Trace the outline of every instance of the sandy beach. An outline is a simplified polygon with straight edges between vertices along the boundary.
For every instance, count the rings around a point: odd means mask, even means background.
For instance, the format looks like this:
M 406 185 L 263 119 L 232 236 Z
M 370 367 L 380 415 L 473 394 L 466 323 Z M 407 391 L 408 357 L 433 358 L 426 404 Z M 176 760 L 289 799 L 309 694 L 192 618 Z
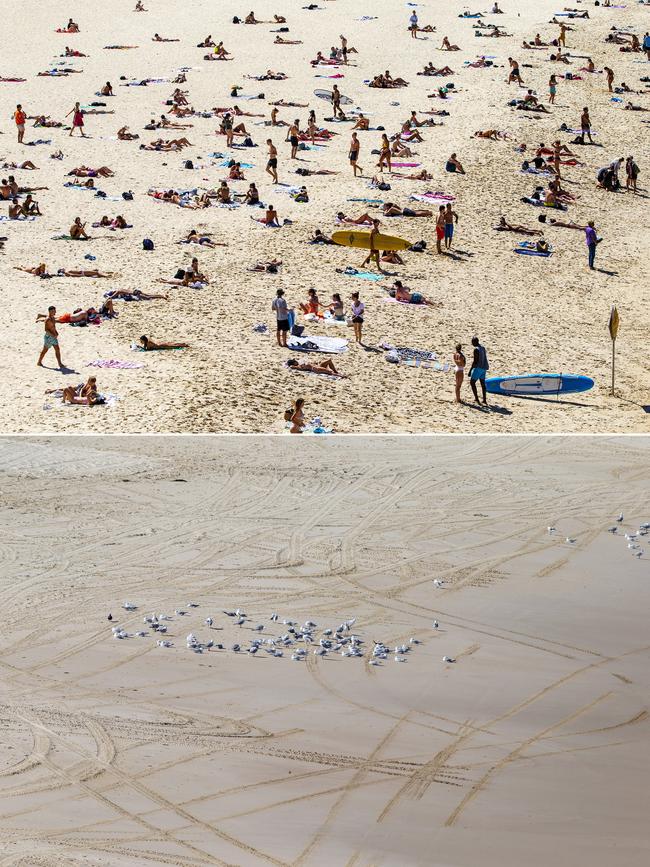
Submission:
M 4 376 L 0 385 L 4 432 L 282 432 L 282 412 L 298 395 L 306 398 L 307 412 L 338 432 L 647 432 L 649 300 L 646 262 L 648 223 L 646 174 L 650 169 L 646 113 L 623 110 L 627 101 L 648 109 L 646 56 L 604 42 L 613 27 L 644 39 L 649 9 L 635 2 L 616 9 L 579 4 L 591 17 L 566 21 L 569 64 L 550 62 L 551 49 L 525 50 L 521 40 L 558 38 L 559 27 L 549 21 L 563 7 L 549 0 L 502 3 L 504 14 L 462 20 L 462 2 L 417 5 L 418 23 L 437 27 L 413 41 L 407 29 L 412 5 L 320 0 L 317 10 L 295 2 L 254 7 L 258 20 L 284 15 L 288 24 L 232 24 L 251 10 L 235 3 L 192 2 L 190 9 L 168 0 L 145 1 L 146 13 L 134 12 L 134 0 L 90 7 L 75 0 L 63 5 L 26 1 L 6 9 L 2 78 L 0 89 L 4 108 L 0 139 L 2 164 L 32 160 L 39 170 L 2 169 L 21 186 L 48 187 L 33 194 L 43 214 L 32 221 L 3 221 L 0 234 L 7 238 L 0 259 L 5 317 Z M 495 397 L 489 410 L 474 408 L 468 382 L 463 385 L 464 406 L 453 403 L 453 374 L 387 363 L 379 342 L 435 353 L 440 362 L 450 362 L 457 341 L 471 360 L 470 338 L 477 333 L 488 350 L 491 375 L 574 372 L 592 377 L 596 386 L 586 393 L 541 401 Z M 353 290 L 365 302 L 364 351 L 345 324 L 306 323 L 306 334 L 348 338 L 347 351 L 332 358 L 347 378 L 338 380 L 290 371 L 284 365 L 290 353 L 277 347 L 271 302 L 280 287 L 295 309 L 313 287 L 324 304 L 338 291 L 348 314 Z M 560 136 L 584 166 L 562 168 L 562 186 L 576 199 L 565 212 L 547 213 L 583 226 L 592 219 L 601 238 L 594 272 L 588 270 L 584 232 L 548 226 L 543 231 L 554 252 L 548 258 L 514 254 L 526 236 L 492 231 L 500 216 L 536 229 L 541 209 L 520 201 L 549 177 L 521 173 L 522 160 Z M 404 173 L 427 170 L 432 180 L 413 181 L 386 174 L 389 192 L 370 187 L 382 131 L 359 131 L 361 176 L 354 179 L 348 160 L 351 122 L 326 122 L 332 107 L 313 93 L 333 86 L 331 75 L 352 104 L 391 136 L 413 112 L 447 111 L 440 126 L 423 128 Z M 404 265 L 385 265 L 392 276 L 372 282 L 336 272 L 362 263 L 362 250 L 307 244 L 316 227 L 331 235 L 338 211 L 357 217 L 366 211 L 382 220 L 382 231 L 428 245 L 424 253 L 404 252 Z M 264 212 L 247 206 L 191 210 L 150 198 L 148 190 L 214 189 L 228 173 L 220 164 L 230 157 L 253 165 L 230 188 L 243 194 L 251 181 L 290 225 L 271 230 L 250 219 Z M 34 366 L 43 341 L 43 324 L 33 321 L 52 304 L 60 314 L 102 305 L 105 292 L 117 289 L 169 294 L 169 301 L 114 302 L 119 317 L 86 327 L 59 325 L 62 358 L 69 369 L 62 376 L 50 350 L 42 370 Z M 264 117 L 241 117 L 257 148 L 228 149 L 216 116 L 184 118 L 187 130 L 143 129 L 151 118 L 160 118 L 175 87 L 188 91 L 189 105 L 202 112 L 233 106 Z M 409 197 L 437 190 L 451 196 L 459 218 L 451 256 L 435 253 L 435 218 L 382 217 L 381 202 L 427 208 Z M 273 100 L 303 103 L 309 108 L 280 108 L 279 119 L 306 127 L 308 109 L 315 109 L 317 124 L 337 134 L 290 161 L 285 127 L 266 127 Z M 45 115 L 64 124 L 76 101 L 109 114 L 85 114 L 86 140 L 62 128 L 37 128 L 27 119 L 25 140 L 50 143 L 19 146 L 12 114 L 19 102 L 29 117 Z M 43 392 L 84 381 L 91 373 L 116 402 L 108 407 L 65 407 Z M 597 169 L 632 154 L 641 170 L 638 194 L 597 189 Z M 557 100 L 547 115 L 517 110 L 507 104 L 531 87 L 546 106 L 550 74 L 558 74 Z M 115 176 L 94 179 L 107 198 L 67 186 L 71 169 L 108 166 Z M 609 395 L 611 345 L 606 325 L 613 302 L 620 312 L 616 397 Z M 193 255 L 211 282 L 202 289 L 160 284 L 188 266 Z M 560 126 L 578 127 L 583 106 L 589 106 L 597 146 L 574 146 Z M 311 66 L 309 61 L 339 45 L 341 33 L 355 49 L 348 66 Z M 189 350 L 140 354 L 129 348 L 144 333 L 155 340 L 188 342 Z M 395 278 L 440 306 L 387 303 Z M 375 89 L 363 83 L 387 69 L 410 82 L 404 89 Z M 184 135 L 192 145 L 179 152 L 149 152 L 139 145 Z M 228 245 L 211 249 L 176 244 L 193 228 Z M 208 49 L 195 47 L 209 34 L 231 53 L 228 62 L 207 62 Z M 79 216 L 87 225 L 90 242 L 55 240 Z M 57 270 L 93 268 L 119 275 L 111 279 L 57 277 Z M 609 94 L 602 70 L 607 64 L 635 94 Z M 265 171 L 269 135 L 279 152 L 279 187 Z M 127 230 L 91 229 L 91 223 L 120 214 L 134 227 Z M 518 60 L 525 87 L 507 84 L 508 56 Z M 277 274 L 249 272 L 254 263 L 276 258 L 284 262 Z M 86 367 L 97 360 L 143 364 L 133 370 Z M 441 78 L 417 75 L 427 62 L 454 70 Z M 505 142 L 472 138 L 476 129 L 508 132 Z M 475 24 L 497 23 L 509 36 L 489 39 Z M 13 269 L 42 263 L 54 277 L 44 279 Z M 446 173 L 445 164 L 454 151 L 467 174 Z M 306 184 L 310 202 L 296 203 L 289 190 Z M 251 81 L 269 69 L 285 73 L 287 80 Z M 117 130 L 126 125 L 139 140 L 117 141 Z M 37 75 L 56 68 L 78 70 L 60 78 Z M 428 97 L 449 82 L 454 84 L 446 100 Z M 281 25 L 290 28 L 280 36 L 301 45 L 273 44 Z M 340 174 L 302 177 L 295 167 Z M 57 33 L 71 16 L 80 33 Z M 490 68 L 469 68 L 481 54 L 493 62 Z M 113 85 L 114 97 L 96 96 L 107 80 Z M 439 51 L 443 35 L 462 50 Z M 598 72 L 579 72 L 590 56 Z M 143 238 L 154 240 L 154 251 L 143 251 Z M 154 32 L 178 42 L 152 42 Z M 85 57 L 62 57 L 67 46 Z M 186 83 L 171 83 L 184 67 Z M 156 78 L 147 87 L 125 85 Z
M 405 449 L 401 439 L 305 441 L 271 438 L 72 438 L 0 440 L 4 619 L 1 641 L 0 863 L 9 867 L 280 865 L 499 867 L 504 864 L 643 867 L 650 857 L 645 794 L 648 776 L 648 554 L 636 560 L 624 537 L 648 519 L 648 442 L 637 438 L 416 438 Z M 293 623 L 315 622 L 315 648 L 321 631 L 356 618 L 349 632 L 362 640 L 363 658 L 309 652 L 303 660 L 231 651 L 233 641 L 248 649 L 256 635 L 273 639 Z M 167 634 L 157 636 L 143 619 L 167 611 Z M 378 666 L 370 666 L 372 642 L 384 642 L 391 652 Z M 214 645 L 200 654 L 185 647 L 188 633 Z M 224 613 L 238 609 L 248 615 L 242 627 Z M 146 635 L 112 640 L 113 628 Z

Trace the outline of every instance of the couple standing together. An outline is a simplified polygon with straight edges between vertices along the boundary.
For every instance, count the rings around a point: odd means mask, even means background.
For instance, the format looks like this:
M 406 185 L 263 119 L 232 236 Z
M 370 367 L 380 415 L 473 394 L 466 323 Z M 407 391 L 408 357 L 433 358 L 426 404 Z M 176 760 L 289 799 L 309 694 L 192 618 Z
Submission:
M 481 404 L 477 389 L 477 382 L 481 384 L 482 398 L 482 404 L 487 406 L 485 377 L 489 368 L 489 364 L 485 348 L 480 343 L 478 337 L 473 337 L 471 342 L 473 347 L 473 357 L 469 372 L 470 378 L 470 384 L 476 403 Z M 460 390 L 465 376 L 466 358 L 462 351 L 462 344 L 456 344 L 454 356 L 455 390 L 455 403 L 461 403 Z

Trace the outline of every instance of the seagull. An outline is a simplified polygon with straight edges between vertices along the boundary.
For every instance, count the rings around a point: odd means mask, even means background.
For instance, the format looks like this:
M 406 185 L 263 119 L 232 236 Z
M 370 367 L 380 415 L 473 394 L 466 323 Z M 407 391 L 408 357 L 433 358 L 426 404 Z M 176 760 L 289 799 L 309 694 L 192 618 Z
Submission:
M 565 542 L 571 544 L 575 543 L 576 539 L 568 537 L 566 537 L 565 540 Z
M 624 519 L 624 514 L 621 512 L 617 518 L 617 522 L 621 523 Z
M 199 607 L 198 603 L 193 602 L 189 602 L 187 606 L 189 608 L 197 608 Z
M 617 526 L 613 526 L 609 528 L 608 527 L 608 532 L 613 534 L 617 533 L 618 528 Z
M 630 543 L 627 545 L 628 549 L 634 550 L 639 549 L 640 546 L 636 544 L 632 543 Z
M 230 617 L 234 617 L 237 616 L 236 612 L 232 611 L 227 611 L 223 610 L 223 613 Z
M 132 611 L 137 609 L 137 607 L 134 603 L 129 601 L 124 601 L 122 608 L 128 611 Z
M 453 658 L 446 656 L 444 656 L 442 661 L 448 663 L 455 663 L 456 660 Z
M 643 555 L 643 550 L 639 550 L 635 552 L 634 551 L 634 556 L 638 558 L 641 558 Z
M 277 613 L 273 613 L 270 618 L 271 621 L 276 622 L 278 621 L 278 617 Z
M 554 534 L 552 533 L 556 532 L 556 528 L 553 526 L 549 526 L 548 525 L 547 530 L 549 534 Z
M 260 624 L 259 624 L 254 627 L 253 626 L 253 631 L 255 631 L 260 632 L 264 630 L 264 625 Z
M 213 618 L 211 617 L 207 617 L 204 622 L 208 627 L 212 627 L 213 623 Z
M 259 649 L 257 645 L 254 645 L 249 648 L 247 652 L 252 655 L 257 654 L 258 650 Z
M 163 633 L 163 634 L 167 632 L 167 626 L 163 625 L 158 625 L 156 629 L 157 633 Z
M 158 641 L 157 642 L 157 646 L 162 647 L 168 648 L 173 646 L 173 642 L 165 640 L 160 640 Z
M 186 612 L 184 610 L 180 609 L 181 610 L 175 610 L 175 614 L 180 616 L 184 616 Z
M 242 616 L 239 616 L 236 622 L 238 624 L 237 625 L 241 627 L 244 623 L 246 618 Z
M 439 579 L 434 579 L 433 584 L 437 587 L 442 587 L 444 582 Z
M 395 656 L 394 659 L 395 662 L 405 662 L 407 661 L 405 657 Z
M 244 619 L 247 615 L 242 611 L 241 611 L 238 607 L 235 612 L 235 615 L 239 617 L 244 617 Z
M 302 661 L 304 656 L 296 654 L 292 654 L 291 659 L 294 661 Z
M 434 629 L 438 629 L 439 627 L 439 622 L 436 620 L 434 620 L 432 625 Z
M 371 659 L 370 661 L 369 659 L 369 664 L 375 666 L 379 666 L 380 664 L 380 663 L 379 659 Z

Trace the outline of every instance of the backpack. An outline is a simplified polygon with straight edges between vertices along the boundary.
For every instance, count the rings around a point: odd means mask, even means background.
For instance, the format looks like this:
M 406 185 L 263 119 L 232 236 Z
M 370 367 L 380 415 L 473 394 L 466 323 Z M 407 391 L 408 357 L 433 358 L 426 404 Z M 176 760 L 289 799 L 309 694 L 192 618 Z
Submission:
M 133 194 L 131 191 L 127 191 L 122 193 L 122 198 L 125 200 L 129 201 L 133 200 Z
M 143 249 L 148 251 L 152 251 L 154 248 L 154 244 L 152 240 L 147 238 L 146 237 L 143 241 Z
M 192 169 L 194 168 L 192 160 L 189 160 L 189 159 L 185 161 L 184 166 L 185 169 Z

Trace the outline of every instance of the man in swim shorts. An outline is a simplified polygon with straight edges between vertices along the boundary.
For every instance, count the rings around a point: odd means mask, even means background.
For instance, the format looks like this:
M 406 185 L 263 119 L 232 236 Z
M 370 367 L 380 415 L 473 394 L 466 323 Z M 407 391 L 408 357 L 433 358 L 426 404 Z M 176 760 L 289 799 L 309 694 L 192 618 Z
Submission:
M 442 255 L 442 242 L 445 237 L 445 206 L 441 205 L 439 208 L 439 212 L 436 221 L 436 248 L 438 253 Z
M 284 290 L 280 288 L 276 292 L 276 297 L 272 303 L 272 309 L 276 314 L 276 338 L 279 347 L 287 348 L 287 335 L 289 330 L 288 307 L 286 300 L 284 298 Z
M 22 108 L 21 104 L 17 104 L 14 114 L 14 118 L 17 129 L 17 139 L 18 143 L 23 143 L 25 128 L 26 115 Z
M 454 221 L 458 223 L 458 215 L 452 208 L 451 204 L 449 202 L 445 208 L 444 217 L 445 215 L 444 237 L 446 249 L 450 249 L 452 243 L 454 228 Z
M 277 149 L 274 145 L 271 139 L 267 139 L 267 142 L 269 157 L 266 168 L 266 172 L 271 175 L 274 183 L 278 184 L 277 166 L 278 162 L 277 155 Z
M 48 316 L 45 320 L 44 325 L 44 340 L 42 349 L 37 362 L 37 366 L 43 366 L 42 362 L 49 349 L 53 347 L 60 370 L 64 367 L 61 358 L 58 340 L 58 332 L 56 326 L 56 308 L 53 306 L 48 306 Z
M 480 404 L 477 390 L 476 381 L 480 382 L 481 386 L 483 401 L 483 405 L 487 406 L 485 377 L 489 368 L 489 364 L 485 348 L 480 343 L 478 337 L 473 337 L 471 343 L 474 348 L 472 364 L 470 370 L 470 384 L 476 403 Z

